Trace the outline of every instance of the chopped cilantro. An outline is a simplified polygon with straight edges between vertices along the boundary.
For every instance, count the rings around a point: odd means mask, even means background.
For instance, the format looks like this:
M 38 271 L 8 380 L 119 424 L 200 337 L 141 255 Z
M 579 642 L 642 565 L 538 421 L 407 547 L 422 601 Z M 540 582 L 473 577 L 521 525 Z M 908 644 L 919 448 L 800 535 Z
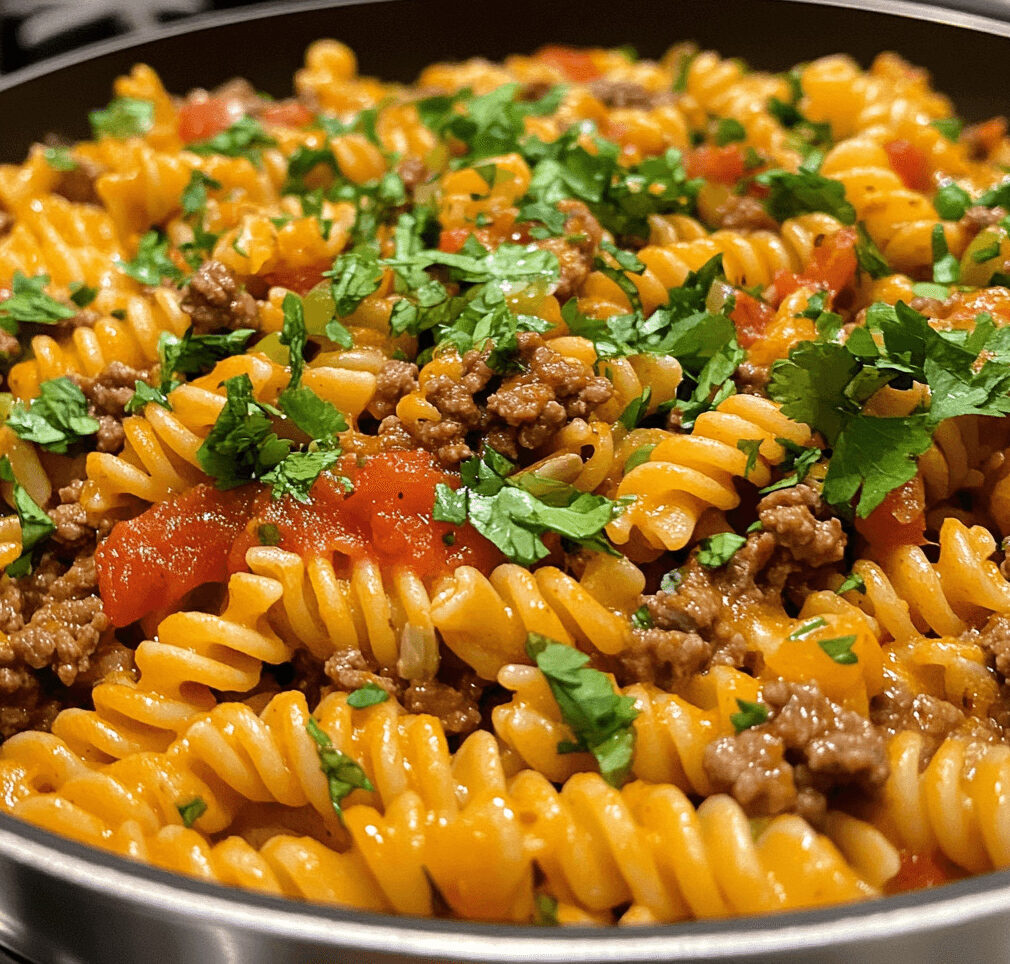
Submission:
M 276 499 L 289 496 L 300 502 L 309 502 L 309 493 L 321 472 L 332 467 L 340 458 L 340 450 L 321 448 L 314 451 L 295 451 L 285 456 L 282 460 L 259 477 L 261 482 L 271 487 L 272 497 Z M 348 493 L 352 489 L 351 483 L 343 477 L 338 477 Z
M 186 828 L 191 828 L 199 817 L 203 815 L 207 809 L 207 803 L 199 796 L 186 803 L 182 803 L 175 805 Z
M 27 405 L 22 401 L 15 401 L 5 423 L 18 437 L 37 444 L 48 451 L 66 454 L 69 447 L 98 432 L 100 422 L 89 414 L 87 400 L 79 387 L 66 376 L 42 382 L 39 388 L 39 395 Z
M 958 142 L 963 127 L 963 123 L 959 118 L 951 117 L 931 121 L 930 124 L 944 136 L 948 140 L 952 142 Z
M 48 515 L 32 498 L 16 479 L 9 458 L 5 455 L 0 458 L 0 480 L 12 484 L 12 498 L 21 528 L 22 551 L 18 558 L 7 566 L 6 573 L 12 578 L 20 578 L 32 572 L 36 551 L 56 528 Z
M 95 138 L 105 136 L 120 139 L 146 134 L 154 125 L 155 105 L 150 101 L 126 97 L 117 97 L 106 108 L 89 112 L 89 119 Z
M 235 122 L 225 130 L 206 140 L 186 145 L 186 150 L 201 155 L 218 154 L 233 157 L 245 158 L 258 167 L 261 162 L 262 148 L 276 145 L 276 141 L 266 133 L 259 121 L 249 116 L 244 116 Z
M 547 894 L 537 893 L 535 897 L 533 925 L 538 926 L 559 926 L 558 911 L 558 903 L 557 899 Z
M 197 168 L 191 172 L 189 180 L 181 195 L 180 202 L 184 216 L 189 217 L 203 214 L 208 200 L 208 189 L 218 190 L 222 187 L 221 183 Z
M 45 274 L 40 274 L 31 278 L 26 277 L 20 270 L 15 270 L 12 281 L 12 292 L 9 297 L 0 302 L 0 326 L 13 334 L 17 334 L 19 323 L 54 324 L 73 317 L 75 313 L 73 309 L 57 301 L 45 292 L 45 286 L 49 284 L 50 278 Z
M 739 549 L 746 545 L 746 538 L 732 532 L 723 532 L 705 538 L 700 541 L 697 555 L 698 563 L 710 569 L 720 568 L 726 565 Z
M 73 282 L 69 285 L 70 299 L 79 309 L 84 309 L 94 301 L 98 293 L 98 289 L 86 285 L 82 282 Z
M 62 172 L 68 172 L 74 170 L 79 166 L 70 153 L 70 148 L 65 146 L 46 147 L 43 151 L 43 156 L 47 164 L 54 170 Z
M 529 567 L 550 553 L 541 537 L 548 532 L 556 533 L 569 541 L 599 552 L 616 553 L 604 535 L 604 527 L 624 509 L 624 502 L 580 491 L 569 485 L 528 472 L 508 477 L 514 466 L 510 461 L 488 447 L 483 456 L 471 458 L 461 465 L 462 486 L 457 491 L 444 484 L 437 485 L 432 519 L 459 525 L 468 522 L 512 561 Z
M 864 223 L 860 221 L 857 225 L 857 231 L 858 237 L 855 249 L 859 269 L 866 272 L 871 278 L 876 279 L 884 277 L 891 273 L 891 269 L 883 255 L 867 230 Z
M 770 189 L 765 205 L 770 215 L 780 222 L 803 214 L 820 211 L 830 214 L 845 224 L 855 224 L 856 210 L 846 198 L 844 185 L 840 182 L 801 168 L 796 174 L 782 170 L 763 171 L 755 176 L 756 182 Z
M 159 230 L 149 230 L 140 240 L 136 257 L 132 261 L 120 263 L 121 270 L 142 284 L 149 286 L 156 286 L 161 284 L 163 277 L 177 282 L 182 279 L 182 273 L 169 256 L 169 240 Z
M 778 481 L 758 491 L 763 495 L 797 485 L 805 479 L 810 470 L 818 461 L 823 454 L 821 450 L 815 447 L 805 448 L 783 438 L 776 438 L 777 442 L 786 450 L 786 457 L 779 468 L 786 474 Z
M 280 393 L 278 400 L 278 406 L 290 420 L 311 439 L 325 441 L 348 428 L 347 423 L 343 415 L 333 404 L 317 395 L 312 389 L 304 386 L 289 387 Z
M 862 576 L 857 573 L 850 573 L 837 588 L 835 592 L 840 595 L 850 591 L 854 591 L 865 594 L 866 590 L 865 582 Z
M 852 651 L 852 647 L 856 640 L 856 635 L 845 635 L 847 636 L 817 641 L 820 647 L 834 662 L 845 665 L 850 665 L 858 662 L 858 656 Z
M 717 121 L 713 138 L 715 142 L 718 146 L 723 146 L 746 139 L 746 131 L 741 123 L 737 120 L 733 118 L 722 118 Z
M 628 473 L 638 466 L 648 461 L 655 446 L 654 444 L 646 444 L 634 450 L 625 462 L 624 469 L 624 474 Z
M 243 352 L 249 339 L 256 333 L 253 329 L 238 329 L 221 334 L 195 335 L 191 326 L 181 338 L 164 331 L 159 338 L 158 351 L 162 382 L 160 387 L 161 393 L 166 393 L 177 384 L 172 379 L 177 374 L 192 376 L 209 372 L 218 361 Z
M 653 619 L 647 605 L 642 605 L 632 614 L 631 619 L 632 625 L 638 629 L 648 629 L 652 628 L 654 624 Z
M 1000 254 L 1001 249 L 999 240 L 995 239 L 989 244 L 978 248 L 972 252 L 972 260 L 979 265 L 996 257 Z
M 641 396 L 632 399 L 625 408 L 617 421 L 630 431 L 638 425 L 647 412 L 652 393 L 651 386 L 646 386 Z
M 933 263 L 933 282 L 940 284 L 956 284 L 960 278 L 960 265 L 958 259 L 949 252 L 943 227 L 940 223 L 933 226 L 931 238 L 931 243 Z
M 589 657 L 576 649 L 531 632 L 527 637 L 526 651 L 544 675 L 561 712 L 562 718 L 572 731 L 576 742 L 559 744 L 558 752 L 589 751 L 596 757 L 602 777 L 613 786 L 621 787 L 630 772 L 634 748 L 633 720 L 638 716 L 633 697 L 618 695 L 606 674 L 588 667 Z
M 740 712 L 730 714 L 729 720 L 738 734 L 749 728 L 765 723 L 769 715 L 768 708 L 763 704 L 737 698 L 736 702 Z
M 802 624 L 789 634 L 788 639 L 797 641 L 817 629 L 827 625 L 826 620 L 822 617 L 816 617 Z
M 321 769 L 327 779 L 331 804 L 335 813 L 343 822 L 342 801 L 356 788 L 373 791 L 374 787 L 360 765 L 350 757 L 334 747 L 330 738 L 319 726 L 311 715 L 305 728 L 316 744 Z
M 741 439 L 736 442 L 736 447 L 747 455 L 747 459 L 744 471 L 744 479 L 748 478 L 756 466 L 762 439 Z
M 289 348 L 290 384 L 291 388 L 296 388 L 300 382 L 304 366 L 304 351 L 308 341 L 304 317 L 303 299 L 290 292 L 285 295 L 282 303 L 283 321 L 280 342 Z
M 389 699 L 389 694 L 385 689 L 373 682 L 368 682 L 349 694 L 347 698 L 347 704 L 353 708 L 360 709 L 383 703 Z

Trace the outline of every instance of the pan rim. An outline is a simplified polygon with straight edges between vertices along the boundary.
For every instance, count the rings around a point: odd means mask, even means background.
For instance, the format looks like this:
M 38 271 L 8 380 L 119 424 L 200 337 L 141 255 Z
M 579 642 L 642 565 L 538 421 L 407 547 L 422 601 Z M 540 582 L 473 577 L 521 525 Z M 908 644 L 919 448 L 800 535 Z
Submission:
M 1008 914 L 1010 903 L 1010 870 L 978 875 L 937 888 L 862 902 L 780 914 L 636 927 L 631 929 L 574 927 L 549 930 L 528 925 L 491 924 L 389 915 L 301 902 L 194 880 L 73 841 L 0 813 L 0 855 L 40 871 L 48 878 L 114 899 L 210 926 L 230 925 L 274 939 L 302 939 L 323 947 L 445 957 L 457 960 L 513 961 L 521 954 L 543 962 L 636 961 L 648 959 L 713 960 L 804 949 L 837 951 L 904 936 L 920 936 Z M 394 0 L 269 0 L 246 7 L 208 13 L 81 47 L 0 76 L 0 96 L 21 85 L 99 58 L 170 38 L 239 23 Z M 911 0 L 783 0 L 791 3 L 856 10 L 922 21 L 1010 39 L 1010 24 L 989 16 Z M 20 949 L 16 922 L 0 916 L 0 943 Z

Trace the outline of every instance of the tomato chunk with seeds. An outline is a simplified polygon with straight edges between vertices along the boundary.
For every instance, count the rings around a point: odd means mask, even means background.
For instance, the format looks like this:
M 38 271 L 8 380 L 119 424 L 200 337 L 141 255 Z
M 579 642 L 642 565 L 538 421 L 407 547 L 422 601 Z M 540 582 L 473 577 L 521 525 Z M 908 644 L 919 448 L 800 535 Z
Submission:
M 685 163 L 687 174 L 691 177 L 700 177 L 706 180 L 729 185 L 734 185 L 742 178 L 746 170 L 745 153 L 738 142 L 722 146 L 704 145 L 686 154 Z
M 178 129 L 180 138 L 187 144 L 208 139 L 223 131 L 242 116 L 242 108 L 236 101 L 217 97 L 209 97 L 204 99 L 188 101 L 178 111 Z
M 222 492 L 207 484 L 201 484 L 184 494 L 151 507 L 134 519 L 117 523 L 95 554 L 98 584 L 105 612 L 115 627 L 125 626 L 157 609 L 170 608 L 190 591 L 208 582 L 222 582 L 228 577 L 228 559 L 233 543 L 243 529 L 259 489 L 251 486 Z
M 750 295 L 745 292 L 737 291 L 735 295 L 736 302 L 730 317 L 736 329 L 737 339 L 741 347 L 748 348 L 761 339 L 775 315 L 774 309 L 769 305 Z
M 908 482 L 890 492 L 879 505 L 865 519 L 855 518 L 856 528 L 878 552 L 885 553 L 901 546 L 925 544 L 925 503 L 924 488 L 921 478 L 917 476 Z
M 930 171 L 929 160 L 924 151 L 905 139 L 895 139 L 883 145 L 892 169 L 909 189 L 922 192 L 930 188 Z

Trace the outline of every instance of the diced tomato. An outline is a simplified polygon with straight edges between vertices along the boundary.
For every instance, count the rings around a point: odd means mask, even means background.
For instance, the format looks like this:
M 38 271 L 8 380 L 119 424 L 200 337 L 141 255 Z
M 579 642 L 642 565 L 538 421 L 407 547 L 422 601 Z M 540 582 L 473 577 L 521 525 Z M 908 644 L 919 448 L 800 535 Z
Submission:
M 799 284 L 811 283 L 837 293 L 853 280 L 858 266 L 855 250 L 857 239 L 857 230 L 851 227 L 845 227 L 823 239 L 822 243 L 814 248 L 811 259 L 798 278 Z
M 384 570 L 396 564 L 406 564 L 421 575 L 430 578 L 465 564 L 489 572 L 501 559 L 495 548 L 469 526 L 458 527 L 432 520 L 436 484 L 443 483 L 457 489 L 459 478 L 438 468 L 430 454 L 423 451 L 385 453 L 365 458 L 361 466 L 353 456 L 345 456 L 338 471 L 352 480 L 354 491 L 348 496 L 338 478 L 329 472 L 321 475 L 311 491 L 308 504 L 289 498 L 274 501 L 264 491 L 253 510 L 253 521 L 234 545 L 229 563 L 233 571 L 244 568 L 245 551 L 256 542 L 257 529 L 266 522 L 277 526 L 281 547 L 307 557 L 339 555 L 349 559 L 374 558 Z
M 549 45 L 540 49 L 535 56 L 538 60 L 561 70 L 569 80 L 580 82 L 590 81 L 601 77 L 601 72 L 591 51 L 581 50 L 571 47 L 556 45 Z
M 930 188 L 930 168 L 928 156 L 921 149 L 904 139 L 896 139 L 883 144 L 891 167 L 909 189 L 922 192 Z
M 922 853 L 904 850 L 900 852 L 901 863 L 899 871 L 887 884 L 887 893 L 896 894 L 938 886 L 947 883 L 956 878 L 947 870 L 947 863 L 938 853 Z
M 770 292 L 766 292 L 770 302 L 776 306 L 789 295 L 796 291 L 800 285 L 799 276 L 794 272 L 783 270 L 777 272 L 773 279 Z
M 736 329 L 738 341 L 741 347 L 748 348 L 763 336 L 768 325 L 775 316 L 774 310 L 771 306 L 744 292 L 738 290 L 735 295 L 736 303 L 730 315 Z
M 921 545 L 926 542 L 924 535 L 926 526 L 924 513 L 925 503 L 924 487 L 921 478 L 917 476 L 910 481 L 888 493 L 880 505 L 864 519 L 856 518 L 855 524 L 857 529 L 877 552 L 884 553 L 901 546 Z
M 469 229 L 465 228 L 456 228 L 441 231 L 438 248 L 442 251 L 448 253 L 458 253 L 472 233 Z
M 443 483 L 454 489 L 461 483 L 458 475 L 443 471 L 426 451 L 384 453 L 364 458 L 360 465 L 354 456 L 345 456 L 333 471 L 351 478 L 355 489 L 349 496 L 335 473 L 323 472 L 313 487 L 307 504 L 287 497 L 275 501 L 264 486 L 251 485 L 223 492 L 205 484 L 153 507 L 131 521 L 118 522 L 96 553 L 98 582 L 105 610 L 115 627 L 127 625 L 154 611 L 169 609 L 191 591 L 207 582 L 224 582 L 231 572 L 244 570 L 246 550 L 259 543 L 260 528 L 268 523 L 277 526 L 277 544 L 306 558 L 337 555 L 339 561 L 373 558 L 384 572 L 396 564 L 406 565 L 423 577 L 432 578 L 466 564 L 487 573 L 503 560 L 496 548 L 468 525 L 459 527 L 432 520 L 436 484 Z
M 303 104 L 295 100 L 286 100 L 268 104 L 264 107 L 260 114 L 261 120 L 266 124 L 293 127 L 303 127 L 311 121 L 313 116 L 311 111 Z
M 203 99 L 187 101 L 179 110 L 178 121 L 179 136 L 186 144 L 208 139 L 226 129 L 243 115 L 239 102 L 223 98 L 209 97 Z
M 280 286 L 295 292 L 300 295 L 304 295 L 323 280 L 323 272 L 330 270 L 332 264 L 324 262 L 320 264 L 296 268 L 282 267 L 261 276 L 261 280 L 269 286 Z
M 690 177 L 701 177 L 706 180 L 731 185 L 736 184 L 743 176 L 746 169 L 744 152 L 739 143 L 733 143 L 722 146 L 703 145 L 692 151 L 687 153 L 685 160 L 686 171 Z
M 224 493 L 205 483 L 180 496 L 154 506 L 132 520 L 117 523 L 106 540 L 98 547 L 95 556 L 98 583 L 105 611 L 114 626 L 125 626 L 154 610 L 170 607 L 192 590 L 208 582 L 220 582 L 227 578 L 229 553 L 235 540 L 243 530 L 258 492 L 258 487 L 247 486 Z

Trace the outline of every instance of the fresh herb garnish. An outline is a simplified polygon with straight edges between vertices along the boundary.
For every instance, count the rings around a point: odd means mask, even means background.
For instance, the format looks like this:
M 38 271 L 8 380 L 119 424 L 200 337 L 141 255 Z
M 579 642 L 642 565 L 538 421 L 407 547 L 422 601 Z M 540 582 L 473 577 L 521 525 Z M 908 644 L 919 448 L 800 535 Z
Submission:
M 761 703 L 748 701 L 738 698 L 736 702 L 740 712 L 730 714 L 729 720 L 738 734 L 749 728 L 765 723 L 769 715 L 768 707 Z
M 856 635 L 845 635 L 847 636 L 817 641 L 820 648 L 835 662 L 844 665 L 850 665 L 858 662 L 858 656 L 852 651 L 852 647 L 856 640 Z
M 39 395 L 28 404 L 19 400 L 14 402 L 7 419 L 6 424 L 18 437 L 37 444 L 48 451 L 66 455 L 69 447 L 98 432 L 99 421 L 88 413 L 88 402 L 81 389 L 66 376 L 42 382 L 39 387 Z
M 443 483 L 437 485 L 432 517 L 436 520 L 461 525 L 468 522 L 512 561 L 529 567 L 550 553 L 541 536 L 552 532 L 575 544 L 600 552 L 616 554 L 604 534 L 605 526 L 623 510 L 624 503 L 577 490 L 573 486 L 527 472 L 512 476 L 513 463 L 488 446 L 482 457 L 474 457 L 462 463 L 460 469 L 463 485 L 455 490 Z
M 235 122 L 225 130 L 206 140 L 186 145 L 185 149 L 200 155 L 218 154 L 231 157 L 245 158 L 256 166 L 261 163 L 262 148 L 276 145 L 275 139 L 268 135 L 260 123 L 254 117 L 244 116 Z
M 383 703 L 389 699 L 389 693 L 385 689 L 373 682 L 369 682 L 350 693 L 347 698 L 347 705 L 357 709 L 361 709 Z
M 834 592 L 839 595 L 849 591 L 854 591 L 865 594 L 866 590 L 865 582 L 862 576 L 853 572 L 848 575 Z
M 724 567 L 736 553 L 741 548 L 746 544 L 746 538 L 732 532 L 723 532 L 700 540 L 697 556 L 699 564 L 707 568 L 714 569 Z
M 55 324 L 73 317 L 76 312 L 69 307 L 55 300 L 44 290 L 51 280 L 47 274 L 40 274 L 31 278 L 26 277 L 19 269 L 13 274 L 11 295 L 0 303 L 0 326 L 12 334 L 18 334 L 18 323 Z
M 119 263 L 121 270 L 142 284 L 150 286 L 159 286 L 164 277 L 176 282 L 182 280 L 182 273 L 169 255 L 169 239 L 157 230 L 150 230 L 144 234 L 140 240 L 136 257 L 132 261 Z
M 186 828 L 192 828 L 196 820 L 206 812 L 207 808 L 207 803 L 199 796 L 186 803 L 182 803 L 175 805 Z
M 143 135 L 153 128 L 155 111 L 154 104 L 149 101 L 127 97 L 117 97 L 104 109 L 94 110 L 89 113 L 89 119 L 95 139 L 104 136 L 120 139 Z
M 618 694 L 606 674 L 588 667 L 589 657 L 577 650 L 535 633 L 529 633 L 525 650 L 544 675 L 561 712 L 562 718 L 575 735 L 575 743 L 565 742 L 558 744 L 559 753 L 589 751 L 596 757 L 602 777 L 613 786 L 620 787 L 627 778 L 631 768 L 635 738 L 633 723 L 638 714 L 634 698 Z
M 331 804 L 335 813 L 343 823 L 342 801 L 355 789 L 375 790 L 362 767 L 350 757 L 334 747 L 331 739 L 319 726 L 316 720 L 310 716 L 305 728 L 315 742 L 321 769 L 327 779 Z
M 765 201 L 766 208 L 771 216 L 780 223 L 790 218 L 817 211 L 828 213 L 844 224 L 855 224 L 856 210 L 846 198 L 844 185 L 839 181 L 824 177 L 802 167 L 797 173 L 780 170 L 772 170 L 759 173 L 755 177 L 756 182 L 768 188 L 769 194 Z
M 31 497 L 25 489 L 16 479 L 8 457 L 5 455 L 0 458 L 0 481 L 12 484 L 12 498 L 21 529 L 22 550 L 18 559 L 8 565 L 5 571 L 12 578 L 20 578 L 32 572 L 36 552 L 55 529 L 55 525 L 47 514 Z

